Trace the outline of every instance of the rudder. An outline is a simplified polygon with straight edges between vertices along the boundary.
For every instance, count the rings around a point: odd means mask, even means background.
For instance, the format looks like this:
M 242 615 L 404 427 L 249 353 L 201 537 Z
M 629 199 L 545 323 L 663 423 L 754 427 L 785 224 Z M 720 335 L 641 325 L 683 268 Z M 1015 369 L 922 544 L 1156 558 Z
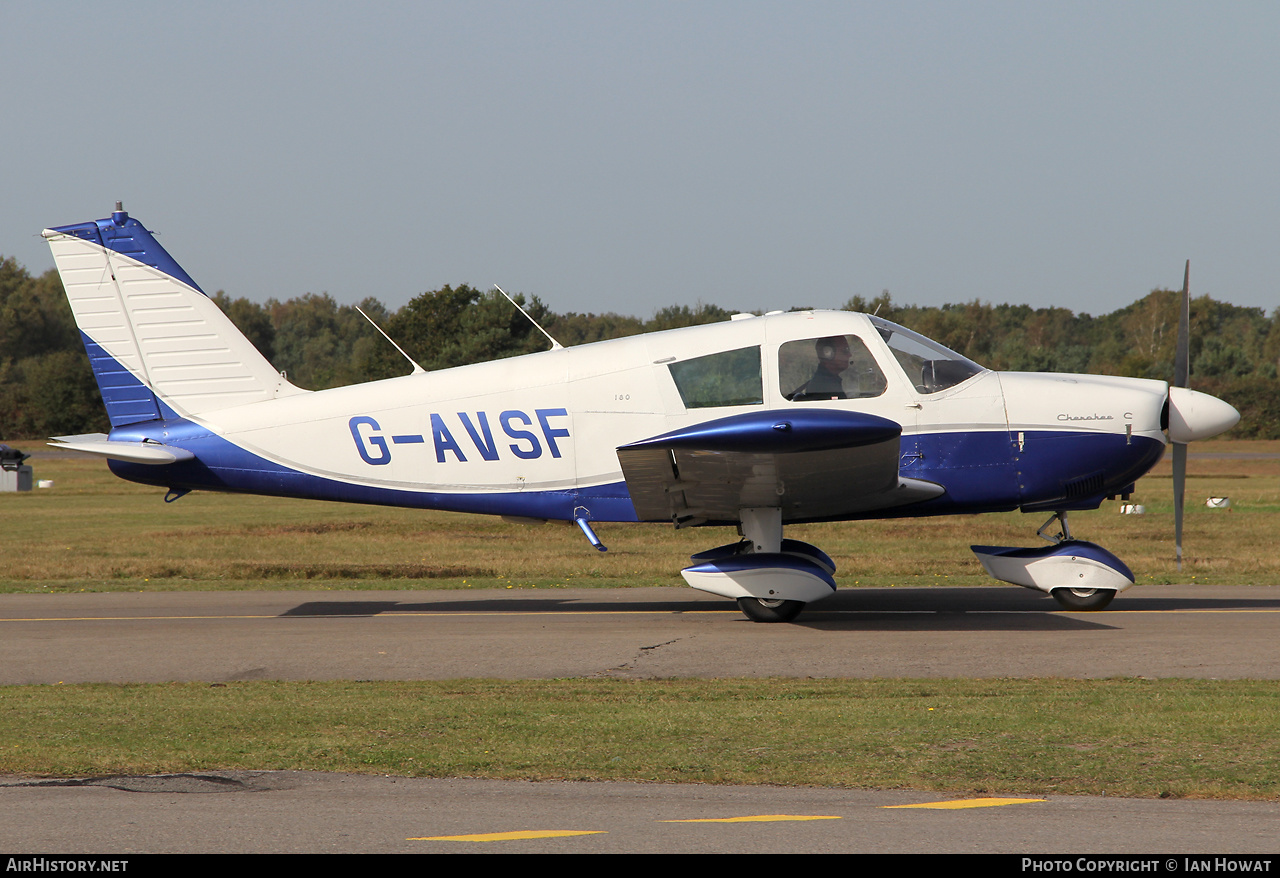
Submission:
M 288 383 L 254 347 L 143 226 L 118 207 L 110 218 L 44 230 L 97 380 L 113 427 L 168 416 L 167 408 L 177 415 L 186 416 L 306 392 Z

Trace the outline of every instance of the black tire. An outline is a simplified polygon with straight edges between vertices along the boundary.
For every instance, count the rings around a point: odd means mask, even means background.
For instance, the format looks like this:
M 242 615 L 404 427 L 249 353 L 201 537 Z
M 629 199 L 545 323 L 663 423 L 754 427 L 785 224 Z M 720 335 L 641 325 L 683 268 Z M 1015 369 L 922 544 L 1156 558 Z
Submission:
M 1091 589 L 1057 588 L 1052 591 L 1052 595 L 1059 605 L 1065 609 L 1073 611 L 1098 611 L 1107 607 L 1116 595 L 1116 591 L 1112 589 Z
M 739 608 L 751 621 L 761 623 L 770 623 L 789 622 L 795 619 L 804 607 L 805 603 L 801 601 L 789 600 L 774 600 L 745 597 L 737 600 Z

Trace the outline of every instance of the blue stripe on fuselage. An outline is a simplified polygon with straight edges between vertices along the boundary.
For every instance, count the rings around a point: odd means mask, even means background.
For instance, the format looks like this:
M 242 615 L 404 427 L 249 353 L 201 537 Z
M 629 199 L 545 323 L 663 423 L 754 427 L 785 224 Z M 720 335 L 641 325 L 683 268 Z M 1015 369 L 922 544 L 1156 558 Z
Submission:
M 958 431 L 904 435 L 902 439 L 901 476 L 939 483 L 946 488 L 946 493 L 932 500 L 910 507 L 923 515 L 942 514 L 975 511 L 1002 511 L 1016 508 L 1019 501 L 1018 484 L 1008 430 L 992 431 Z
M 1024 449 L 1017 456 L 1023 508 L 1096 508 L 1106 496 L 1118 493 L 1150 470 L 1163 456 L 1165 444 L 1162 440 L 1139 436 L 1128 437 L 1119 434 L 1058 431 L 1029 431 L 1024 433 Z M 1063 496 L 1065 485 L 1087 477 L 1093 477 L 1101 484 L 1090 495 L 1067 498 L 1077 502 L 1055 506 L 1053 501 Z
M 937 482 L 946 488 L 945 495 L 919 504 L 863 513 L 855 518 L 939 515 L 1005 511 L 1042 504 L 1047 508 L 1096 508 L 1102 497 L 1133 482 L 1159 460 L 1164 445 L 1156 440 L 1105 434 L 1044 431 L 1024 434 L 1024 452 L 1017 453 L 1004 432 L 919 434 L 903 445 L 924 454 L 901 469 L 904 476 Z M 160 467 L 111 461 L 111 470 L 121 478 L 162 487 L 213 490 L 451 511 L 571 520 L 579 507 L 586 507 L 595 521 L 636 521 L 635 513 L 624 482 L 561 490 L 478 493 L 418 491 L 357 484 L 304 473 L 249 452 L 187 420 L 172 419 L 113 430 L 112 439 L 129 442 L 149 438 L 192 451 L 197 458 Z M 1065 484 L 1092 473 L 1101 473 L 1101 491 L 1065 500 Z
M 1023 431 L 1022 451 L 1007 431 L 918 434 L 903 437 L 902 476 L 936 482 L 947 488 L 944 495 L 913 506 L 870 513 L 868 517 L 955 514 L 1013 510 L 1021 507 L 1065 509 L 1096 508 L 1107 495 L 1118 492 L 1147 472 L 1162 456 L 1165 444 L 1157 439 L 1091 432 L 1055 431 Z M 1095 477 L 1097 489 L 1068 498 L 1067 486 L 1089 476 Z
M 110 439 L 120 441 L 154 440 L 191 451 L 197 458 L 161 466 L 148 466 L 111 459 L 110 470 L 120 478 L 161 487 L 224 491 L 299 498 L 537 518 L 572 520 L 578 507 L 585 507 L 593 521 L 637 521 L 636 514 L 623 482 L 572 489 L 541 491 L 466 493 L 416 491 L 357 484 L 305 473 L 256 455 L 185 419 L 133 424 L 113 431 Z

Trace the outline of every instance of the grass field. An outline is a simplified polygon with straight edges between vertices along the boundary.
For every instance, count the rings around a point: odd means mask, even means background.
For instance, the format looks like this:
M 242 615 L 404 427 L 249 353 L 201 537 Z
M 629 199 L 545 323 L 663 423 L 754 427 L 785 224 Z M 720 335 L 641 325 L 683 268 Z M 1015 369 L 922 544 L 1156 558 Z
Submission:
M 1280 683 L 1261 681 L 1042 680 L 851 680 L 487 681 L 28 686 L 0 689 L 0 773 L 60 775 L 283 768 L 417 775 L 799 784 L 926 789 L 964 793 L 1056 793 L 1280 799 Z M 36 458 L 36 478 L 54 480 L 55 488 L 0 496 L 6 551 L 0 591 L 51 592 L 84 590 L 632 587 L 677 584 L 688 554 L 733 539 L 730 530 L 675 531 L 658 525 L 600 525 L 609 553 L 599 554 L 569 525 L 524 526 L 483 517 L 199 493 L 165 505 L 162 491 L 117 481 L 98 460 Z M 1117 503 L 1071 517 L 1074 535 L 1101 543 L 1127 561 L 1142 583 L 1280 584 L 1280 554 L 1274 539 L 1280 502 L 1280 460 L 1237 456 L 1280 453 L 1280 442 L 1204 442 L 1195 451 L 1236 457 L 1191 457 L 1184 574 L 1174 572 L 1169 464 L 1163 463 L 1137 487 L 1147 516 L 1119 516 Z M 793 527 L 787 533 L 824 547 L 839 563 L 841 587 L 988 584 L 967 546 L 973 543 L 1032 545 L 1043 517 L 1014 514 Z M 1231 497 L 1232 512 L 1207 510 L 1202 503 L 1210 495 Z
M 737 538 L 729 528 L 676 530 L 657 524 L 599 524 L 596 529 L 611 551 L 598 554 L 571 524 L 515 525 L 492 517 L 197 492 L 166 505 L 163 490 L 119 481 L 97 459 L 34 459 L 37 479 L 53 479 L 55 488 L 0 496 L 0 516 L 8 549 L 0 580 L 0 591 L 289 588 L 352 589 L 683 585 L 679 572 L 690 554 Z M 1190 461 L 1183 575 L 1174 566 L 1171 467 L 1166 461 L 1140 482 L 1133 501 L 1147 506 L 1146 516 L 1120 516 L 1118 502 L 1070 515 L 1074 535 L 1102 544 L 1128 563 L 1140 583 L 1200 582 L 1218 584 L 1280 583 L 1280 551 L 1273 550 L 1275 513 L 1280 512 L 1280 459 L 1217 459 L 1200 453 L 1242 452 L 1280 454 L 1280 442 L 1201 442 Z M 786 533 L 824 548 L 838 563 L 840 586 L 991 585 L 969 549 L 970 544 L 1037 545 L 1034 532 L 1047 516 L 1016 513 L 793 526 Z M 1207 510 L 1203 501 L 1210 495 L 1231 497 L 1231 511 Z
M 1280 799 L 1280 763 L 1274 743 L 1280 716 L 1280 687 L 1271 682 L 1147 680 L 690 680 L 624 681 L 592 679 L 514 682 L 475 680 L 405 683 L 253 683 L 15 687 L 0 694 L 0 772 L 71 776 L 249 769 L 299 769 L 415 776 L 809 785 L 940 790 L 964 794 L 1098 794 L 1154 797 Z

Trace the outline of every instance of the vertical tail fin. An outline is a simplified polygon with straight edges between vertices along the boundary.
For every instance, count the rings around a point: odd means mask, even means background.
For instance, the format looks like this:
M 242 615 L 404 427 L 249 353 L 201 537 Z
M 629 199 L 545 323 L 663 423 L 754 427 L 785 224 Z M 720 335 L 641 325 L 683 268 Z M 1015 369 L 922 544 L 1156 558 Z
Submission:
M 113 427 L 172 415 L 185 416 L 306 392 L 288 383 L 254 347 L 140 223 L 118 207 L 110 218 L 44 230 L 43 236 L 48 240 Z

